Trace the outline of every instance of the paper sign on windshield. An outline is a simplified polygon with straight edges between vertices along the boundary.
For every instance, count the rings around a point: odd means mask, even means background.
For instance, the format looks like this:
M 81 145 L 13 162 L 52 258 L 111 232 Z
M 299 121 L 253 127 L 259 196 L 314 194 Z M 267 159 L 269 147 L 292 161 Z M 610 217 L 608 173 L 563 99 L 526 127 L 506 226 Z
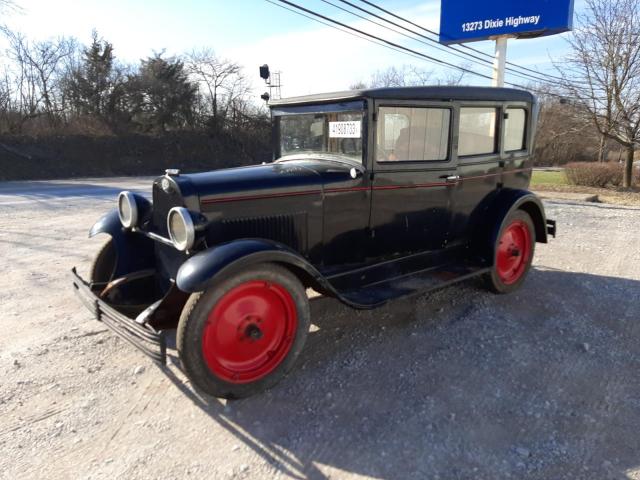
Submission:
M 329 122 L 329 138 L 361 138 L 361 121 L 345 121 L 341 122 Z

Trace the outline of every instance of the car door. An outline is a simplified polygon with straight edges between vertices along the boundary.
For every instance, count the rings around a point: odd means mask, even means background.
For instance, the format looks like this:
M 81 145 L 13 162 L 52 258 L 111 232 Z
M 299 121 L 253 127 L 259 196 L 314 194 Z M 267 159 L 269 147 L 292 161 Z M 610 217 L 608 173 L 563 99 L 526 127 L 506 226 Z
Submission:
M 453 218 L 451 230 L 451 238 L 463 242 L 468 240 L 475 226 L 474 222 L 483 221 L 477 213 L 484 207 L 485 199 L 490 200 L 489 196 L 495 193 L 502 180 L 503 163 L 500 155 L 501 145 L 500 138 L 503 111 L 501 102 L 481 102 L 461 102 L 456 109 L 456 129 L 459 135 L 453 152 L 456 161 L 459 180 L 453 191 Z
M 530 106 L 523 102 L 465 102 L 460 104 L 457 117 L 458 129 L 458 141 L 453 153 L 457 163 L 460 180 L 455 188 L 453 209 L 454 217 L 451 233 L 452 237 L 462 242 L 470 240 L 478 224 L 484 221 L 483 212 L 500 188 L 526 188 L 530 180 L 531 159 L 529 155 L 529 147 L 532 136 Z
M 451 222 L 451 190 L 456 181 L 456 167 L 452 159 L 451 150 L 454 115 L 452 105 L 441 102 L 376 101 L 375 136 L 373 149 L 372 204 L 370 225 L 372 240 L 371 244 L 372 254 L 377 256 L 443 249 L 447 244 Z

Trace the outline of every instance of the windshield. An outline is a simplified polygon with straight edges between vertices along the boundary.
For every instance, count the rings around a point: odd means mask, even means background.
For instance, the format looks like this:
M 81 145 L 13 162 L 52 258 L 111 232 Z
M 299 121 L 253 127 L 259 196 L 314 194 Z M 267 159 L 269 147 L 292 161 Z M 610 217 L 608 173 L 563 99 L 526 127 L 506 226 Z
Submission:
M 347 110 L 349 111 L 327 111 L 320 113 L 298 113 L 276 116 L 276 126 L 279 138 L 279 157 L 302 154 L 317 153 L 338 155 L 362 163 L 363 149 L 362 145 L 363 131 L 363 111 Z

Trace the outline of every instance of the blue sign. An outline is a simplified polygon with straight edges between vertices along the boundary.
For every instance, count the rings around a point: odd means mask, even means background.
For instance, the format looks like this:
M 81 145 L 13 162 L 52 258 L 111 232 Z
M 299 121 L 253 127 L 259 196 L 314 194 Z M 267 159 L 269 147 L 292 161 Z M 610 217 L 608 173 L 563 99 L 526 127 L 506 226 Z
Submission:
M 502 35 L 513 35 L 517 37 L 529 37 L 551 35 L 571 30 L 573 21 L 574 0 L 442 0 L 440 32 L 440 43 L 447 44 L 469 42 L 489 39 L 491 37 Z

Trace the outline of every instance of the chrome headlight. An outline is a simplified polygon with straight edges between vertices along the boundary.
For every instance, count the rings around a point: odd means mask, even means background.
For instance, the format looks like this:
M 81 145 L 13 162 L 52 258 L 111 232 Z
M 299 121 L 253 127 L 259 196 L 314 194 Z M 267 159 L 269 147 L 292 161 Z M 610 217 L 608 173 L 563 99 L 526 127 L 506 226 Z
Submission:
M 132 228 L 137 226 L 139 216 L 138 208 L 135 197 L 131 192 L 123 191 L 118 196 L 118 214 L 122 225 L 126 228 Z
M 177 249 L 183 251 L 189 250 L 193 246 L 195 239 L 195 227 L 191 216 L 188 210 L 182 207 L 174 207 L 169 212 L 167 219 L 167 226 L 170 238 Z

